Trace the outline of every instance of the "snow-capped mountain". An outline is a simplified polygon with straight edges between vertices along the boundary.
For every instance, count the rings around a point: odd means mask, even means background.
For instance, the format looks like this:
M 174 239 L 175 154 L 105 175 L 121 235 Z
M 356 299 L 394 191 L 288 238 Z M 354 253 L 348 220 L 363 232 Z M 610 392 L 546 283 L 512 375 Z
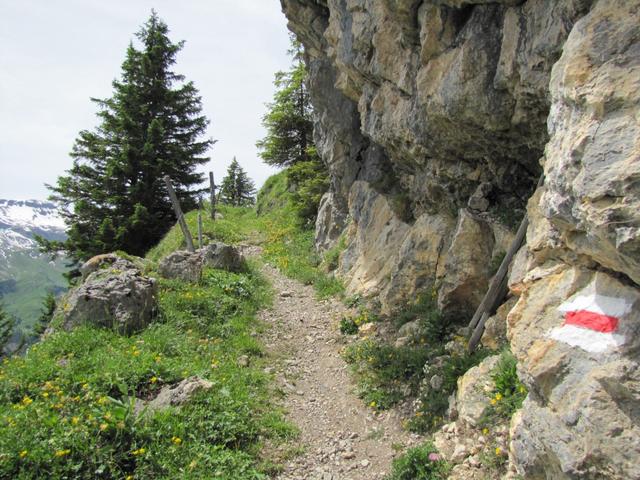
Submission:
M 6 258 L 11 252 L 38 249 L 34 238 L 36 234 L 50 240 L 63 240 L 65 236 L 65 225 L 62 218 L 58 215 L 55 204 L 51 202 L 32 200 L 8 200 L 0 199 L 0 258 Z
M 65 240 L 65 226 L 63 220 L 57 213 L 55 204 L 51 202 L 32 200 L 21 201 L 0 199 L 0 300 L 5 311 L 19 320 L 19 328 L 24 331 L 28 330 L 40 316 L 44 296 L 50 292 L 56 294 L 66 289 L 66 282 L 62 274 L 67 270 L 65 258 L 61 257 L 54 261 L 47 255 L 40 253 L 34 235 L 39 235 L 50 240 Z

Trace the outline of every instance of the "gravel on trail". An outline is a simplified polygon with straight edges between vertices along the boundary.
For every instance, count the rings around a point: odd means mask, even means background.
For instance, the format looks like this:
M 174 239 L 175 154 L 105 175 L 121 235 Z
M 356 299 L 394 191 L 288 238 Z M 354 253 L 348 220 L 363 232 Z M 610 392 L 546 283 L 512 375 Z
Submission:
M 287 413 L 287 419 L 300 429 L 300 436 L 294 441 L 302 453 L 286 460 L 282 472 L 275 478 L 282 480 L 382 480 L 390 470 L 392 459 L 397 455 L 397 451 L 419 443 L 421 437 L 409 433 L 402 429 L 400 416 L 394 411 L 377 412 L 367 406 L 356 396 L 355 387 L 347 366 L 340 353 L 345 343 L 339 331 L 338 323 L 348 308 L 336 299 L 317 300 L 314 288 L 285 277 L 270 265 L 264 265 L 263 272 L 273 285 L 275 296 L 273 307 L 260 312 L 259 318 L 271 327 L 262 335 L 267 351 L 276 361 L 267 370 L 275 376 L 278 386 L 285 394 L 282 404 Z

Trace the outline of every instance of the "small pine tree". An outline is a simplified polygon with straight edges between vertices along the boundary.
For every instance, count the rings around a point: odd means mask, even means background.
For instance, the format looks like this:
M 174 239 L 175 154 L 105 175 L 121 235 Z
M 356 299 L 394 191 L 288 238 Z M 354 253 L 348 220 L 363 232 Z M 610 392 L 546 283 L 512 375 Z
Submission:
M 14 330 L 15 326 L 15 319 L 8 314 L 4 309 L 1 303 L 0 305 L 0 356 L 1 358 L 4 354 L 7 346 L 13 335 Z
M 48 186 L 52 191 L 51 199 L 60 202 L 62 215 L 66 222 L 68 239 L 64 242 L 42 242 L 44 249 L 62 249 L 76 262 L 84 261 L 94 255 L 108 251 L 121 250 L 141 256 L 162 237 L 175 221 L 172 205 L 163 182 L 163 175 L 169 175 L 184 210 L 196 208 L 198 191 L 193 189 L 204 179 L 195 169 L 209 160 L 204 155 L 213 141 L 201 139 L 209 122 L 201 113 L 201 98 L 192 82 L 184 82 L 184 77 L 173 71 L 177 53 L 183 48 L 183 42 L 173 43 L 168 37 L 168 26 L 153 12 L 137 35 L 141 49 L 130 43 L 122 67 L 121 78 L 113 81 L 113 97 L 105 99 L 92 99 L 99 108 L 100 125 L 93 131 L 81 131 L 71 153 L 73 167 L 52 186 Z
M 226 204 L 236 206 L 246 206 L 255 204 L 255 196 L 256 190 L 254 182 L 248 176 L 234 157 L 228 168 L 226 176 L 223 178 L 220 191 L 220 202 Z
M 37 321 L 36 325 L 34 327 L 34 333 L 37 335 L 42 335 L 46 330 L 52 318 L 56 308 L 56 298 L 53 293 L 49 292 L 44 298 L 40 316 Z

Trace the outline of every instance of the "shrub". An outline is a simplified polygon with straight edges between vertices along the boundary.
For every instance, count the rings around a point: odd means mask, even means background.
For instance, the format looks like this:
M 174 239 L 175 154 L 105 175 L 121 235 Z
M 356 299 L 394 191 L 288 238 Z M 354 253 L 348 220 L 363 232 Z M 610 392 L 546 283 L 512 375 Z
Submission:
M 515 412 L 522 407 L 522 404 L 528 392 L 526 388 L 517 375 L 517 361 L 513 354 L 506 348 L 501 354 L 500 358 L 492 374 L 492 378 L 494 382 L 495 386 L 493 390 L 490 394 L 490 404 L 481 421 L 481 425 L 488 425 L 493 423 L 497 418 L 506 419 L 510 419 Z
M 424 445 L 412 448 L 400 457 L 393 461 L 391 473 L 387 476 L 385 480 L 442 480 L 446 479 L 451 467 L 445 462 L 431 443 L 426 443 Z
M 491 353 L 484 349 L 478 349 L 470 354 L 465 351 L 462 355 L 454 355 L 442 357 L 443 361 L 441 365 L 436 368 L 425 368 L 426 372 L 425 380 L 429 380 L 432 374 L 437 373 L 442 379 L 442 386 L 436 390 L 425 385 L 419 398 L 420 407 L 415 416 L 409 423 L 410 430 L 421 433 L 435 430 L 443 423 L 445 414 L 447 410 L 449 396 L 457 389 L 457 380 L 468 370 L 477 365 Z
M 412 393 L 416 393 L 424 364 L 432 354 L 427 347 L 396 347 L 370 339 L 365 339 L 345 349 L 344 359 L 350 363 L 358 378 L 358 386 L 359 396 L 364 399 L 366 403 L 375 408 L 382 409 L 388 408 Z M 407 392 L 405 385 L 409 387 Z

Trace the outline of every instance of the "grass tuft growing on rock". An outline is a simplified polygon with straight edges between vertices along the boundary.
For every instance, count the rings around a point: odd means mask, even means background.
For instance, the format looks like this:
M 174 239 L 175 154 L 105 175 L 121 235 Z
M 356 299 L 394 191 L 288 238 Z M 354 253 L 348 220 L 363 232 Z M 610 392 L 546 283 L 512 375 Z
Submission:
M 501 420 L 509 420 L 517 410 L 521 409 L 523 401 L 526 397 L 528 392 L 525 386 L 520 380 L 517 374 L 517 360 L 509 349 L 505 349 L 501 354 L 500 358 L 492 374 L 492 378 L 495 385 L 493 391 L 489 393 L 489 405 L 484 414 L 480 422 L 481 426 L 489 426 Z

